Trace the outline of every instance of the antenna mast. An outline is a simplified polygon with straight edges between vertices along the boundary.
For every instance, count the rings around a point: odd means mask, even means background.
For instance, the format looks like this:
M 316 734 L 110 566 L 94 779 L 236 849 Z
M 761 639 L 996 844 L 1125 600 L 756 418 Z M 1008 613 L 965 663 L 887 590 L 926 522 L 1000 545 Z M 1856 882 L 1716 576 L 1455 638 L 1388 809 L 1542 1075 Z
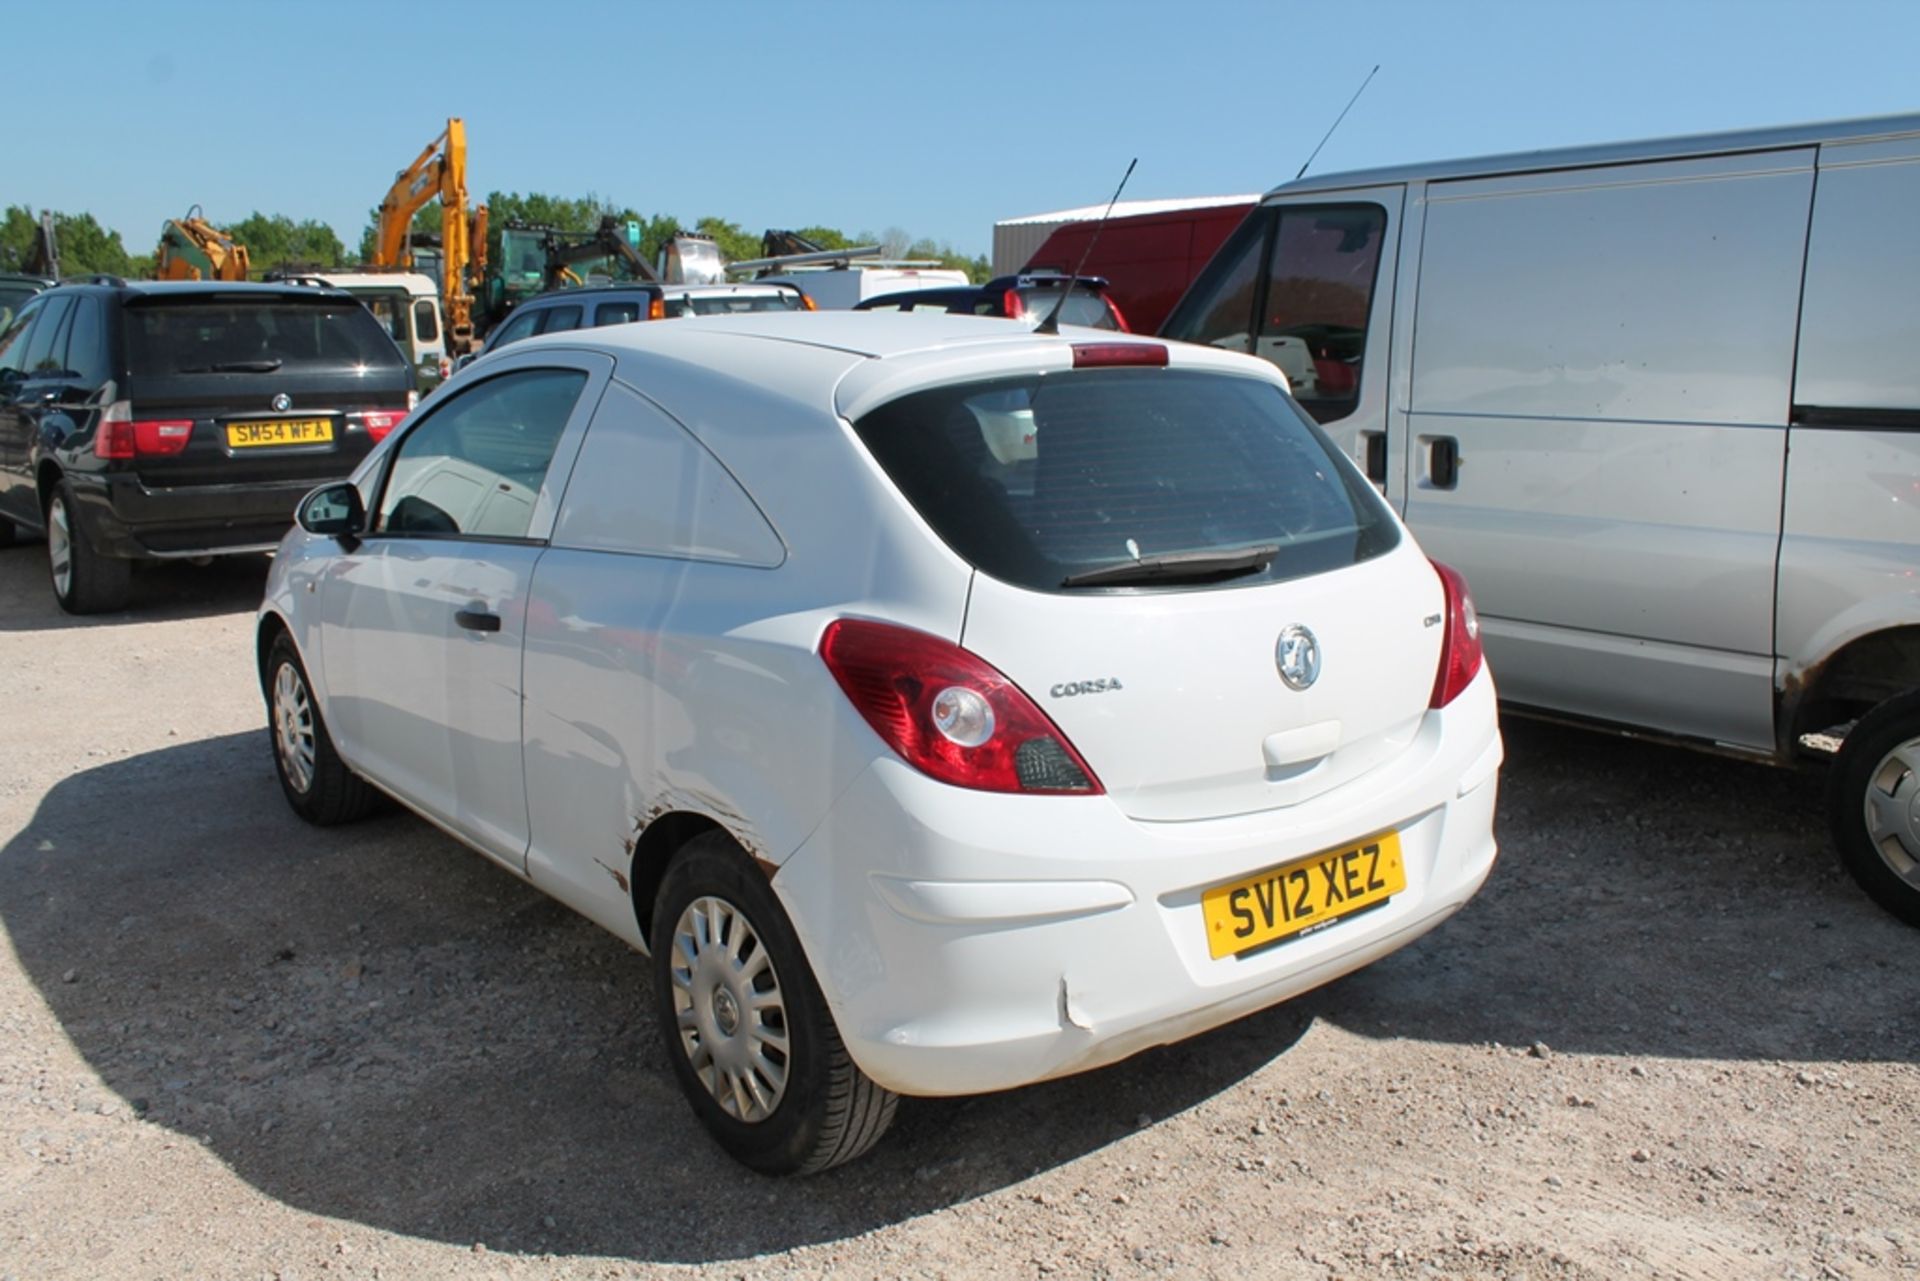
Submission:
M 1105 211 L 1090 237 L 1087 245 L 1062 291 L 1061 297 L 1047 317 L 1035 328 L 1034 332 L 1052 335 L 1058 335 L 1059 318 L 1087 260 L 1126 183 L 1137 164 L 1136 156 L 1131 161 Z
M 1308 168 L 1369 84 L 1379 69 L 1379 64 L 1375 64 L 1353 96 L 1296 174 L 1295 182 L 1303 177 Z

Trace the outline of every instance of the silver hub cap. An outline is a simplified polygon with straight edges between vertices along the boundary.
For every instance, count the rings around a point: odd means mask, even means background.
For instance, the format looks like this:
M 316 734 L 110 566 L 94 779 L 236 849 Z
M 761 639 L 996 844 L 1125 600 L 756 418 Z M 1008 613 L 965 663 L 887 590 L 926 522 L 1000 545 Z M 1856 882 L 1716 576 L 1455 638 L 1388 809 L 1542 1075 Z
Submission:
M 69 519 L 64 501 L 56 498 L 50 506 L 48 516 L 48 547 L 51 575 L 56 593 L 63 599 L 70 595 L 72 584 L 72 546 Z
M 1909 886 L 1920 891 L 1920 737 L 1899 744 L 1879 762 L 1869 779 L 1865 802 L 1865 819 L 1871 841 L 1888 867 Z
M 315 756 L 313 710 L 308 692 L 301 676 L 291 663 L 282 663 L 275 672 L 273 687 L 272 716 L 276 750 L 287 779 L 296 792 L 305 794 L 313 781 Z
M 745 915 L 721 898 L 699 897 L 679 917 L 671 943 L 670 972 L 678 1036 L 695 1074 L 726 1114 L 749 1124 L 766 1120 L 779 1106 L 787 1083 L 791 1051 L 782 990 L 770 955 Z

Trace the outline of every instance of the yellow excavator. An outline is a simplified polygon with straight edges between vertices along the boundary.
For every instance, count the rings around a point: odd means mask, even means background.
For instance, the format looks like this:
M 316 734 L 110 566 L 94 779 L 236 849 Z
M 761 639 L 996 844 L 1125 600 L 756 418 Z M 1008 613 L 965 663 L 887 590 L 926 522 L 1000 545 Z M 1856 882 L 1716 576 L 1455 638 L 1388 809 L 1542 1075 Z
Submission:
M 487 259 L 487 212 L 485 204 L 468 211 L 466 180 L 466 138 L 462 118 L 449 118 L 446 129 L 420 153 L 413 163 L 399 173 L 379 208 L 374 259 L 369 268 L 378 271 L 408 271 L 413 267 L 408 237 L 412 219 L 419 210 L 438 197 L 442 207 L 442 261 L 441 286 L 448 331 L 448 354 L 464 354 L 474 347 L 474 301 L 470 282 L 484 279 Z
M 203 219 L 200 205 L 194 205 L 183 218 L 170 220 L 163 225 L 155 260 L 155 278 L 163 280 L 195 280 L 246 281 L 250 265 L 247 248 L 223 231 Z

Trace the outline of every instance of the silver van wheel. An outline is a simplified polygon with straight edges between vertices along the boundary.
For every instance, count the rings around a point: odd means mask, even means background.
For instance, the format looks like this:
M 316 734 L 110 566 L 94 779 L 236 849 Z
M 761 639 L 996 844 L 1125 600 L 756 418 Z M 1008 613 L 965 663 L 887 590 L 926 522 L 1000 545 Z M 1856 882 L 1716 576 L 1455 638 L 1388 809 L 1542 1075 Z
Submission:
M 745 915 L 724 899 L 708 896 L 696 899 L 683 910 L 674 929 L 669 969 L 677 1031 L 692 1071 L 726 1114 L 747 1124 L 765 1121 L 778 1108 L 786 1089 L 791 1053 L 785 1002 L 771 954 Z
M 290 662 L 283 662 L 277 668 L 274 679 L 272 708 L 276 748 L 288 782 L 295 792 L 306 793 L 311 789 L 315 762 L 314 726 L 312 704 L 301 675 Z
M 1864 815 L 1870 842 L 1894 875 L 1920 893 L 1920 737 L 1900 743 L 1884 755 L 1870 774 L 1865 797 Z

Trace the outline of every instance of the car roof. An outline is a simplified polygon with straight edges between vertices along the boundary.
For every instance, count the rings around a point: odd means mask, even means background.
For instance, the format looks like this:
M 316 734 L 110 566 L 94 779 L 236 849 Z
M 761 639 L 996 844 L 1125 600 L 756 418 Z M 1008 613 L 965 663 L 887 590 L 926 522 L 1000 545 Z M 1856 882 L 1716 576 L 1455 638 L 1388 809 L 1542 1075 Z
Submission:
M 542 347 L 601 349 L 625 364 L 681 367 L 705 383 L 716 379 L 755 387 L 852 417 L 908 391 L 944 382 L 1073 369 L 1075 344 L 1152 345 L 1168 348 L 1171 365 L 1219 370 L 1284 385 L 1284 379 L 1270 363 L 1211 347 L 1065 325 L 1058 334 L 1038 334 L 1025 321 L 965 315 L 838 310 L 815 312 L 770 312 L 676 319 L 671 323 L 614 326 L 537 336 L 511 345 L 505 352 L 527 355 Z M 672 380 L 648 377 L 646 386 L 671 412 L 676 397 Z M 761 352 L 743 351 L 742 344 L 758 344 Z
M 336 288 L 289 283 L 259 282 L 175 281 L 124 280 L 112 277 L 90 277 L 61 281 L 62 286 L 99 287 L 113 288 L 136 296 L 157 298 L 220 295 L 230 296 L 285 297 L 308 299 L 318 296 L 353 301 L 352 295 Z
M 525 300 L 520 306 L 549 305 L 579 296 L 604 296 L 609 294 L 670 292 L 677 296 L 798 293 L 797 286 L 780 282 L 755 282 L 720 284 L 666 284 L 654 282 L 630 281 L 576 286 L 544 291 Z

